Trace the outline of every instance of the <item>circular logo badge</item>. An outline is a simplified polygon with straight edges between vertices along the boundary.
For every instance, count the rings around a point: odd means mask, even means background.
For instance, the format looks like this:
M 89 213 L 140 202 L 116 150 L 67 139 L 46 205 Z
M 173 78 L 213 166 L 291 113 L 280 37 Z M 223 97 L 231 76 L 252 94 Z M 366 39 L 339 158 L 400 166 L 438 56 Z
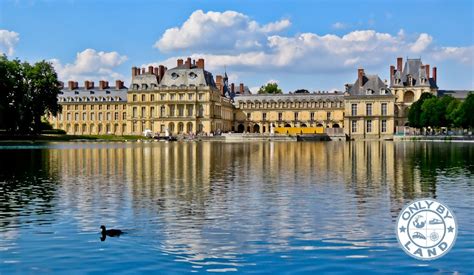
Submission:
M 446 254 L 454 245 L 457 235 L 457 223 L 453 212 L 445 205 L 433 199 L 420 199 L 412 202 L 405 206 L 400 213 L 397 220 L 397 227 L 396 229 L 398 241 L 405 252 L 409 255 L 417 259 L 424 260 L 431 260 L 436 259 Z

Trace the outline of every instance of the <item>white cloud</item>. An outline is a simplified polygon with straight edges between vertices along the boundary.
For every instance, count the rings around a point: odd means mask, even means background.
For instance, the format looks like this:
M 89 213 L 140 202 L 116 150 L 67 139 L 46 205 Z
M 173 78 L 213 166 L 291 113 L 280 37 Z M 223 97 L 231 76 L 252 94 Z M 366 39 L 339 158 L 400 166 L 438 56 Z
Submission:
M 410 46 L 410 50 L 415 53 L 419 53 L 425 51 L 427 48 L 431 43 L 433 39 L 431 36 L 425 33 L 422 33 L 414 43 Z
M 337 22 L 333 24 L 332 27 L 332 28 L 337 29 L 343 29 L 347 28 L 347 25 L 345 23 L 339 22 Z
M 14 52 L 14 49 L 19 40 L 19 34 L 13 31 L 4 30 L 0 30 L 0 54 L 6 53 L 8 56 L 12 56 Z
M 165 52 L 184 50 L 188 49 L 199 50 L 211 50 L 218 51 L 221 49 L 236 49 L 240 50 L 247 49 L 256 49 L 261 47 L 266 40 L 266 35 L 281 31 L 291 25 L 291 22 L 287 19 L 269 23 L 265 25 L 261 25 L 244 14 L 233 11 L 217 12 L 210 11 L 206 13 L 201 10 L 197 10 L 179 27 L 171 28 L 165 31 L 161 38 L 153 46 Z
M 50 60 L 57 72 L 60 80 L 64 81 L 73 80 L 77 81 L 90 80 L 98 80 L 103 79 L 111 81 L 115 79 L 123 79 L 124 76 L 113 70 L 127 60 L 127 57 L 114 51 L 112 52 L 97 51 L 89 48 L 81 52 L 77 53 L 75 61 L 73 63 L 63 64 L 57 59 Z
M 264 72 L 303 73 L 309 74 L 322 73 L 342 73 L 352 71 L 358 67 L 362 67 L 379 72 L 398 56 L 421 57 L 425 60 L 443 60 L 448 59 L 467 64 L 473 60 L 473 46 L 465 47 L 445 47 L 433 44 L 434 38 L 425 32 L 416 36 L 407 33 L 402 29 L 396 34 L 378 32 L 372 29 L 351 31 L 341 35 L 330 34 L 302 33 L 288 36 L 278 33 L 292 23 L 287 19 L 267 24 L 262 24 L 251 19 L 244 14 L 232 11 L 221 12 L 205 12 L 198 10 L 193 13 L 181 26 L 169 29 L 165 32 L 155 46 L 162 51 L 186 50 L 193 59 L 206 58 L 206 69 L 215 72 L 222 72 L 225 65 L 231 72 L 242 73 Z M 184 56 L 172 56 L 162 62 L 170 68 L 176 66 L 176 59 Z M 344 23 L 339 22 L 332 27 L 342 27 Z
M 433 55 L 434 59 L 439 61 L 451 59 L 449 60 L 455 60 L 465 64 L 473 66 L 474 62 L 474 46 L 470 46 L 468 47 L 442 47 L 434 51 Z

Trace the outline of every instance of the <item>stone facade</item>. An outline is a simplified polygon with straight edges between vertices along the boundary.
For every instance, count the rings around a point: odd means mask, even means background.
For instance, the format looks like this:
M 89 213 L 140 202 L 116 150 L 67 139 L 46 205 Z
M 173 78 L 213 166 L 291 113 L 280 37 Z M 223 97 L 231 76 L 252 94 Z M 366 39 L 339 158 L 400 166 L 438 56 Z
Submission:
M 346 90 L 344 98 L 345 107 L 344 110 L 345 115 L 344 118 L 344 132 L 352 139 L 388 139 L 393 137 L 394 131 L 394 119 L 395 97 L 385 83 L 376 75 L 366 75 L 363 69 L 358 69 L 358 78 L 353 85 L 346 85 Z
M 126 107 L 127 105 L 127 89 L 120 80 L 116 80 L 116 87 L 110 87 L 106 81 L 101 81 L 99 87 L 95 87 L 93 81 L 85 81 L 84 87 L 79 87 L 77 82 L 69 81 L 67 88 L 63 87 L 58 97 L 58 103 L 62 106 L 62 110 L 57 117 L 50 116 L 49 121 L 55 129 L 61 129 L 67 132 L 67 134 L 84 135 L 104 135 L 108 134 L 123 135 L 127 133 Z
M 397 67 L 393 66 L 390 66 L 390 87 L 396 98 L 395 103 L 395 126 L 407 126 L 407 121 L 408 109 L 411 105 L 411 104 L 419 99 L 422 93 L 430 93 L 436 96 L 438 91 L 437 82 L 437 67 L 432 67 L 432 73 L 430 76 L 430 65 L 424 65 L 420 59 L 407 59 L 403 67 L 403 57 L 397 57 Z
M 230 99 L 223 96 L 215 83 L 212 74 L 204 69 L 204 59 L 199 59 L 197 63 L 188 58 L 185 63 L 180 58 L 175 68 L 169 70 L 162 66 L 157 69 L 150 66 L 147 71 L 132 67 L 132 82 L 127 96 L 128 102 L 127 107 L 128 113 L 127 120 L 129 134 L 138 135 L 147 130 L 159 134 L 168 133 L 172 135 L 196 133 L 213 133 L 221 131 L 230 131 L 232 127 L 233 113 L 233 106 Z
M 435 67 L 430 75 L 429 65 L 423 65 L 420 59 L 408 59 L 402 69 L 402 58 L 397 58 L 397 68 L 390 66 L 390 87 L 376 75 L 366 75 L 363 69 L 359 69 L 357 80 L 352 84 L 346 84 L 346 91 L 326 93 L 307 92 L 272 95 L 252 95 L 247 86 L 241 83 L 238 87 L 228 83 L 227 74 L 214 76 L 204 68 L 204 59 L 193 60 L 189 58 L 185 60 L 178 59 L 176 67 L 168 70 L 165 66 L 142 68 L 132 67 L 132 80 L 129 88 L 124 87 L 123 82 L 117 80 L 115 87 L 110 87 L 106 81 L 100 81 L 99 87 L 94 87 L 94 82 L 86 81 L 83 87 L 78 87 L 77 82 L 69 81 L 68 87 L 63 88 L 58 98 L 62 111 L 58 116 L 48 118 L 55 128 L 65 130 L 68 134 L 87 135 L 113 134 L 118 135 L 141 135 L 146 132 L 162 135 L 195 134 L 206 134 L 233 131 L 265 134 L 276 133 L 298 134 L 302 133 L 343 132 L 351 139 L 392 139 L 397 124 L 403 126 L 406 122 L 407 108 L 425 92 L 437 94 L 436 77 L 437 72 Z
M 312 128 L 316 127 L 329 128 L 342 128 L 344 125 L 344 113 L 343 92 L 336 93 L 315 93 L 293 94 L 265 95 L 257 95 L 239 96 L 234 99 L 235 103 L 234 130 L 238 132 L 263 133 L 270 133 L 271 127 L 280 128 Z

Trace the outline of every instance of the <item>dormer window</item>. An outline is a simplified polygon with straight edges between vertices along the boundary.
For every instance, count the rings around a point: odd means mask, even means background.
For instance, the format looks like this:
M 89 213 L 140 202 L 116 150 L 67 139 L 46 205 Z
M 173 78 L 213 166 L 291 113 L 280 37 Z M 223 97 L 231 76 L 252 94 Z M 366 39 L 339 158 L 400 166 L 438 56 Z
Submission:
M 142 84 L 142 89 L 145 90 L 149 87 L 148 86 L 147 84 Z
M 366 91 L 366 95 L 370 95 L 374 94 L 374 91 L 370 89 L 367 89 Z
M 190 72 L 189 74 L 189 78 L 193 79 L 197 78 L 197 74 L 193 72 Z
M 413 86 L 413 79 L 411 75 L 408 75 L 407 80 L 408 78 L 408 84 L 409 86 Z
M 179 76 L 180 75 L 174 72 L 171 74 L 172 79 L 174 80 L 178 78 Z

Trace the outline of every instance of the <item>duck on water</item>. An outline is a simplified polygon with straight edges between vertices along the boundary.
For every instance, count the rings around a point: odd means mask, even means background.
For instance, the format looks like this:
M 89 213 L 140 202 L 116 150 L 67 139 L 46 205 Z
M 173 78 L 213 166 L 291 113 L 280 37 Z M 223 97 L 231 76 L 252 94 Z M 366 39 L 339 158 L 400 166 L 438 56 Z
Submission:
M 108 231 L 104 225 L 101 225 L 101 241 L 105 241 L 105 240 L 107 236 L 112 237 L 118 237 L 122 234 L 125 233 L 121 230 L 117 229 L 108 229 Z

